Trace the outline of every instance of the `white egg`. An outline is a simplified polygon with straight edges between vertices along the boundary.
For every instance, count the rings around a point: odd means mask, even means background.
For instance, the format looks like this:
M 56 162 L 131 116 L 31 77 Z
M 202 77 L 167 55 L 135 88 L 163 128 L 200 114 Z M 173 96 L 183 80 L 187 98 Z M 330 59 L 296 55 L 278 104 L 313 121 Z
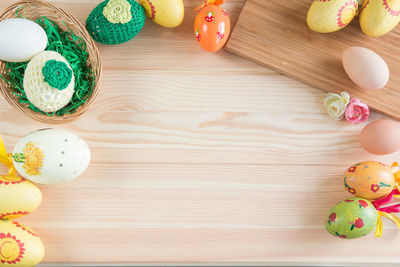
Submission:
M 345 50 L 343 54 L 343 66 L 350 79 L 356 84 L 360 87 L 365 89 L 376 90 L 385 87 L 388 82 L 389 78 L 389 70 L 388 66 L 382 57 L 377 54 L 371 50 L 366 48 L 360 47 L 350 47 Z
M 53 129 L 44 129 L 29 134 L 20 140 L 15 147 L 13 153 L 13 161 L 16 169 L 21 176 L 34 182 L 41 184 L 55 184 L 72 180 L 78 177 L 86 170 L 90 163 L 91 155 L 88 145 L 78 136 L 65 130 Z
M 26 19 L 18 18 L 13 19 L 8 19 L 0 22 L 0 60 L 11 62 L 23 62 L 31 59 L 40 52 L 44 51 L 47 46 L 48 40 L 47 35 L 41 26 L 34 22 Z

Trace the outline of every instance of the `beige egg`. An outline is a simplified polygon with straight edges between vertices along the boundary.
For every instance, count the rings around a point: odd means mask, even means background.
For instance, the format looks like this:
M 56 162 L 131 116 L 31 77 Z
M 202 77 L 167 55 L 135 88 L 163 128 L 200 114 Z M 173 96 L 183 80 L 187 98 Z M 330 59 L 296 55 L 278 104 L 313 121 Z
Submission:
M 399 24 L 400 20 L 400 0 L 365 0 L 361 9 L 360 20 L 360 25 L 363 32 L 368 35 L 375 37 L 383 35 L 391 31 Z
M 60 54 L 54 51 L 45 51 L 35 56 L 27 65 L 23 82 L 24 90 L 29 101 L 43 112 L 55 112 L 66 106 L 71 100 L 74 94 L 75 80 L 72 69 L 67 60 Z M 72 75 L 66 79 L 64 75 L 69 71 Z M 64 81 L 67 83 L 55 85 L 60 81 Z M 57 88 L 58 85 L 62 85 L 62 87 Z M 49 70 L 46 73 L 45 70 Z
M 360 135 L 360 142 L 363 148 L 368 152 L 373 154 L 380 155 L 390 154 L 400 150 L 400 123 L 390 120 L 383 119 L 381 120 L 375 121 L 367 125 L 362 131 Z
M 371 50 L 366 48 L 360 47 L 350 47 L 345 50 L 342 57 L 343 62 L 343 66 L 350 79 L 361 88 L 374 90 L 383 88 L 388 83 L 389 77 L 389 70 L 388 66 L 384 60 L 377 54 Z
M 334 32 L 343 28 L 349 24 L 358 13 L 358 0 L 341 0 L 327 1 L 315 0 L 310 7 L 308 11 L 307 18 L 307 23 L 310 29 L 317 32 L 323 33 L 327 33 Z

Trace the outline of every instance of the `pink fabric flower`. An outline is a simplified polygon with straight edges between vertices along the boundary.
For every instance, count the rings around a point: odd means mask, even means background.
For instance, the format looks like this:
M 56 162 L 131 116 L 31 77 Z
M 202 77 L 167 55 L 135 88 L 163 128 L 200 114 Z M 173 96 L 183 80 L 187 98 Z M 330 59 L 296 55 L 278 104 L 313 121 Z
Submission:
M 360 100 L 356 98 L 352 98 L 354 99 L 351 99 L 347 107 L 345 112 L 345 116 L 346 120 L 353 124 L 356 124 L 364 122 L 369 118 L 370 112 L 368 106 L 360 101 Z

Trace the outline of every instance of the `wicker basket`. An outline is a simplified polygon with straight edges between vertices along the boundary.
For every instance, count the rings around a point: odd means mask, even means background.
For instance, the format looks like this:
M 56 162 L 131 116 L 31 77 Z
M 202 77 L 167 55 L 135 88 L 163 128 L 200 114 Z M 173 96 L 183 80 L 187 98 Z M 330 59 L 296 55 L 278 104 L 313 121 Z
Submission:
M 0 21 L 3 20 L 15 17 L 17 9 L 21 9 L 26 18 L 34 21 L 42 16 L 45 16 L 57 23 L 63 30 L 71 29 L 74 34 L 83 38 L 87 45 L 87 51 L 89 55 L 88 64 L 93 70 L 95 78 L 95 86 L 91 95 L 87 102 L 80 107 L 75 113 L 61 116 L 55 116 L 50 117 L 46 115 L 35 112 L 30 109 L 27 104 L 18 103 L 18 97 L 13 94 L 7 83 L 0 79 L 0 90 L 4 97 L 13 107 L 22 112 L 31 118 L 44 123 L 53 124 L 60 124 L 72 121 L 83 115 L 89 108 L 92 104 L 98 93 L 101 79 L 102 67 L 99 52 L 96 45 L 83 25 L 75 18 L 70 14 L 62 9 L 58 8 L 51 4 L 37 0 L 26 0 L 14 4 L 4 10 L 0 17 Z M 0 61 L 0 74 L 5 75 L 5 62 Z

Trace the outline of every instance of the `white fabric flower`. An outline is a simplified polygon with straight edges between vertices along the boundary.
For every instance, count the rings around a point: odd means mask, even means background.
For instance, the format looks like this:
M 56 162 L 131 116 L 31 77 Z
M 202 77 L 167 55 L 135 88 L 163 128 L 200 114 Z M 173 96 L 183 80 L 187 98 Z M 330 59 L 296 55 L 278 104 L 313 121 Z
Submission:
M 330 116 L 338 120 L 341 120 L 344 116 L 345 111 L 350 99 L 350 95 L 346 92 L 342 92 L 340 95 L 335 93 L 328 93 L 327 97 L 325 99 L 324 103 L 327 111 Z

